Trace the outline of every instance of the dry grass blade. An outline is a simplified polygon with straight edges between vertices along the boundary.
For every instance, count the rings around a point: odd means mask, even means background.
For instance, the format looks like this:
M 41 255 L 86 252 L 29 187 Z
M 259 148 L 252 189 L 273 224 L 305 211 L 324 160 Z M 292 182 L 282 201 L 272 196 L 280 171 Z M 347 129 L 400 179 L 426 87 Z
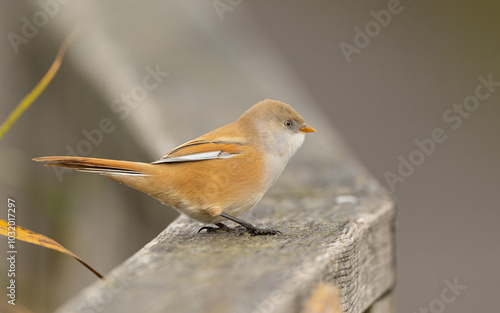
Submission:
M 56 58 L 47 72 L 36 86 L 27 94 L 10 114 L 1 126 L 0 129 L 0 141 L 16 121 L 31 105 L 39 96 L 45 89 L 55 76 L 59 69 L 67 49 L 77 34 L 79 30 L 79 26 L 76 26 L 68 37 L 64 40 L 59 49 Z
M 14 226 L 15 232 L 12 228 L 5 220 L 0 220 L 0 235 L 9 236 L 13 233 L 15 234 L 14 237 L 19 240 L 34 244 L 61 252 L 71 256 L 81 263 L 91 271 L 97 276 L 102 279 L 104 279 L 103 276 L 85 262 L 79 257 L 55 241 L 50 238 L 30 230 L 24 228 L 19 226 Z M 9 232 L 9 227 L 11 229 Z

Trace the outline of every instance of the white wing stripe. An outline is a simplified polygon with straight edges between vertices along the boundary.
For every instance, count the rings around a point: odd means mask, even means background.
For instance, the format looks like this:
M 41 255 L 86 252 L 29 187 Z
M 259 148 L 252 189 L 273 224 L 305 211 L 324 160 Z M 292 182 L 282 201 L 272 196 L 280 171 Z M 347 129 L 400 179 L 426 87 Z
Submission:
M 187 155 L 176 157 L 161 159 L 157 161 L 150 163 L 153 164 L 170 163 L 177 162 L 182 162 L 197 161 L 215 159 L 227 159 L 237 154 L 233 154 L 227 153 L 223 151 L 212 151 L 210 152 L 206 152 Z
M 138 172 L 133 172 L 135 171 L 129 172 L 117 170 L 112 170 L 108 169 L 104 170 L 96 169 L 74 169 L 81 172 L 98 173 L 102 175 L 111 174 L 116 175 L 135 176 L 148 176 L 148 175 Z

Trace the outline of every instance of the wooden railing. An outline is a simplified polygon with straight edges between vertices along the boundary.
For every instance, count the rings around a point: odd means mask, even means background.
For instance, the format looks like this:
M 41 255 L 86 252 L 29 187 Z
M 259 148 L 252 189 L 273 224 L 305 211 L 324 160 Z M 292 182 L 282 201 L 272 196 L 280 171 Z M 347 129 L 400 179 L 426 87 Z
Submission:
M 330 164 L 304 164 L 287 169 L 279 182 L 251 212 L 245 215 L 245 219 L 261 227 L 272 227 L 281 231 L 282 235 L 270 236 L 237 235 L 233 233 L 197 234 L 202 225 L 182 216 L 157 237 L 124 263 L 107 275 L 107 280 L 94 284 L 61 308 L 58 312 L 248 312 L 270 313 L 275 312 L 356 312 L 387 313 L 394 312 L 392 291 L 395 284 L 395 203 L 389 194 L 358 165 L 344 157 Z

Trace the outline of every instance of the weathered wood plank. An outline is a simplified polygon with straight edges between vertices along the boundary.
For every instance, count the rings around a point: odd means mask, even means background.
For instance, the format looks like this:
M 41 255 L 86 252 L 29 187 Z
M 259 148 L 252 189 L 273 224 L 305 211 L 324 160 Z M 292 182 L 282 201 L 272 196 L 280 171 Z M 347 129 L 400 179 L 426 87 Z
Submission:
M 88 288 L 57 312 L 177 312 L 301 312 L 316 287 L 321 283 L 333 284 L 339 287 L 343 311 L 349 313 L 365 311 L 379 298 L 393 287 L 395 281 L 394 240 L 395 204 L 391 197 L 371 178 L 353 164 L 325 164 L 296 166 L 286 171 L 280 183 L 244 218 L 262 227 L 272 227 L 281 231 L 283 235 L 254 237 L 248 235 L 238 236 L 234 234 L 196 234 L 201 225 L 182 216 L 150 243 L 110 274 L 106 282 L 99 282 Z
M 306 301 L 305 306 L 300 312 L 307 313 L 342 313 L 340 298 L 340 293 L 337 287 L 330 283 L 322 283 L 312 290 L 310 298 Z
M 396 312 L 396 304 L 395 295 L 393 289 L 376 301 L 369 309 L 366 313 L 387 313 Z

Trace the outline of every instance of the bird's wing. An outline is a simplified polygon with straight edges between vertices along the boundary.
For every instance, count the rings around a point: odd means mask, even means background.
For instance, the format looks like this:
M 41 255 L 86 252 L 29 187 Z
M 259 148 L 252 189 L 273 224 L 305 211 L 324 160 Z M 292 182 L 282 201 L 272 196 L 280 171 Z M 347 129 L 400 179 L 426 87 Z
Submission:
M 201 139 L 197 139 L 188 142 L 172 150 L 159 160 L 151 163 L 152 164 L 183 162 L 217 159 L 225 159 L 234 156 L 243 152 L 243 147 L 241 143 L 237 142 L 210 141 Z

